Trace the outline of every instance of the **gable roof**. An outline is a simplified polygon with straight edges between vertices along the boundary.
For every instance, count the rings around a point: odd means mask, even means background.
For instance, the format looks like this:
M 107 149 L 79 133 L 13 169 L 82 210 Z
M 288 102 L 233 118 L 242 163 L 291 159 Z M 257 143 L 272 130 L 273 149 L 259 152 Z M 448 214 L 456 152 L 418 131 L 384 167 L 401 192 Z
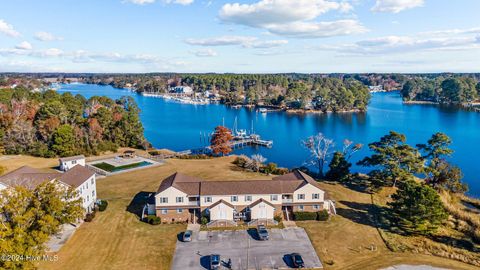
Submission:
M 75 155 L 77 156 L 73 156 L 61 158 L 58 160 L 63 163 L 64 162 L 72 161 L 74 160 L 85 159 L 85 156 L 83 155 Z
M 164 180 L 162 182 L 157 191 L 157 194 L 162 192 L 170 187 L 174 187 L 179 190 L 189 195 L 200 195 L 200 184 L 203 180 L 202 179 L 186 175 L 176 172 L 168 177 Z
M 230 207 L 231 208 L 236 208 L 233 205 L 227 202 L 222 199 L 218 201 L 208 207 L 208 208 L 212 208 L 220 204 L 224 204 Z
M 262 198 L 258 200 L 249 205 L 250 208 L 254 207 L 259 204 L 263 202 L 264 203 L 274 208 L 275 208 L 275 206 L 269 202 L 265 200 Z
M 42 183 L 46 181 L 50 181 L 57 178 L 62 174 L 54 172 L 47 173 L 42 171 L 41 170 L 26 166 L 23 166 L 18 169 L 8 173 L 0 177 L 0 183 L 1 183 L 9 187 L 22 186 L 29 189 L 33 189 Z
M 21 186 L 30 189 L 35 189 L 37 186 L 46 181 L 51 181 L 56 179 L 65 184 L 73 187 L 77 187 L 84 183 L 88 179 L 95 173 L 87 168 L 80 165 L 77 165 L 65 173 L 51 172 L 45 172 L 39 169 L 34 168 L 26 166 L 21 167 L 15 170 L 0 177 L 0 183 L 10 187 Z
M 271 180 L 248 180 L 226 181 L 205 181 L 199 178 L 188 176 L 177 172 L 171 175 L 162 181 L 157 191 L 157 194 L 162 192 L 171 187 L 174 187 L 190 196 L 209 195 L 233 195 L 268 194 L 289 194 L 293 193 L 298 189 L 309 183 L 319 188 L 315 180 L 303 172 L 295 171 L 294 172 L 281 176 L 276 177 Z
M 72 168 L 66 172 L 62 174 L 59 178 L 60 181 L 72 187 L 76 188 L 83 184 L 86 181 L 92 176 L 96 173 L 86 167 L 79 165 L 77 165 Z

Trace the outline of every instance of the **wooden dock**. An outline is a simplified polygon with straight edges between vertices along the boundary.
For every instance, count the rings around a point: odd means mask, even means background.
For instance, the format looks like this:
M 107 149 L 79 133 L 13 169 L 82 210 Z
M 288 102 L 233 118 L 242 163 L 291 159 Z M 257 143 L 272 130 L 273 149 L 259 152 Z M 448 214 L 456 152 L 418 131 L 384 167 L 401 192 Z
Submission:
M 250 146 L 261 146 L 270 148 L 274 145 L 272 140 L 262 140 L 259 135 L 254 134 L 246 137 L 242 137 L 236 136 L 234 138 L 229 144 L 229 145 L 232 149 L 236 149 L 245 147 Z M 207 146 L 202 148 L 192 149 L 176 152 L 177 155 L 181 155 L 202 154 L 206 154 L 211 153 L 211 146 Z

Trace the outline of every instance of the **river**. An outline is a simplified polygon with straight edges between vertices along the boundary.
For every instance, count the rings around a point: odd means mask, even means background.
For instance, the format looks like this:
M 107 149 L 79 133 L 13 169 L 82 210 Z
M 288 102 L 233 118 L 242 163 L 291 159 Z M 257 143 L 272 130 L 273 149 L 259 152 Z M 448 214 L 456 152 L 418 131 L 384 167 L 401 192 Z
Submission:
M 479 184 L 480 163 L 477 156 L 480 152 L 480 113 L 432 105 L 404 105 L 398 93 L 373 93 L 367 113 L 321 114 L 293 115 L 282 112 L 274 112 L 263 114 L 243 108 L 235 109 L 218 104 L 204 105 L 196 105 L 182 104 L 154 97 L 145 97 L 129 90 L 97 85 L 83 84 L 61 84 L 58 93 L 69 92 L 82 95 L 88 98 L 95 95 L 102 95 L 117 99 L 122 96 L 133 96 L 141 110 L 141 119 L 145 129 L 145 137 L 157 148 L 166 148 L 178 151 L 201 147 L 205 144 L 201 135 L 212 131 L 215 127 L 223 123 L 228 127 L 233 128 L 235 117 L 239 128 L 251 130 L 253 122 L 254 132 L 262 136 L 262 139 L 273 140 L 273 148 L 244 148 L 234 152 L 249 155 L 259 153 L 267 158 L 267 162 L 274 162 L 290 168 L 304 165 L 309 159 L 309 153 L 301 146 L 301 141 L 309 136 L 322 132 L 326 136 L 335 140 L 337 150 L 341 149 L 344 139 L 364 144 L 364 148 L 353 156 L 351 161 L 354 163 L 368 154 L 367 144 L 377 140 L 391 130 L 403 133 L 407 136 L 407 142 L 412 145 L 426 142 L 434 132 L 444 132 L 453 139 L 452 148 L 455 152 L 449 160 L 462 169 L 470 189 L 469 194 L 480 198 L 480 182 Z M 353 165 L 352 171 L 365 172 L 369 169 Z

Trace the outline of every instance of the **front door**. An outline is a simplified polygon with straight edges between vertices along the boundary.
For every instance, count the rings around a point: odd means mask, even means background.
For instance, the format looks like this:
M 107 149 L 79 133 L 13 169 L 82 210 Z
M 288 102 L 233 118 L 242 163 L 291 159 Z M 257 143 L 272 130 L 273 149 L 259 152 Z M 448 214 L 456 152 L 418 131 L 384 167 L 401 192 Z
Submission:
M 222 204 L 220 204 L 219 207 L 219 219 L 226 219 L 226 210 L 224 205 Z
M 264 219 L 268 218 L 267 217 L 267 214 L 266 205 L 264 204 L 260 204 L 259 207 L 259 218 Z

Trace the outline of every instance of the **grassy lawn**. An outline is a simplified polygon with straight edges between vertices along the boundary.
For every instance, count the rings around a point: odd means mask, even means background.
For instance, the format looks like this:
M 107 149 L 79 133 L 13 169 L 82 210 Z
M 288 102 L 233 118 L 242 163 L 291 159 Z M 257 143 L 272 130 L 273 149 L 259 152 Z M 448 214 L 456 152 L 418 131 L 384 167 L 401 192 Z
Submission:
M 356 191 L 337 184 L 321 183 L 322 187 L 327 191 L 328 195 L 336 201 L 337 209 L 337 215 L 332 217 L 328 222 L 321 222 L 311 221 L 297 222 L 298 226 L 305 228 L 311 240 L 313 245 L 324 264 L 325 269 L 329 270 L 344 269 L 370 269 L 374 270 L 398 264 L 425 264 L 454 269 L 477 269 L 476 267 L 455 261 L 438 257 L 405 252 L 391 252 L 385 245 L 373 222 L 370 214 L 374 209 L 371 203 L 371 198 L 370 194 Z
M 97 180 L 97 192 L 100 199 L 106 199 L 110 202 L 105 212 L 99 212 L 93 222 L 83 224 L 59 252 L 59 261 L 39 264 L 39 269 L 169 269 L 173 256 L 177 234 L 185 229 L 185 225 L 162 225 L 154 226 L 140 222 L 135 212 L 141 205 L 144 193 L 156 191 L 162 179 L 176 171 L 206 179 L 218 180 L 268 179 L 272 177 L 259 174 L 240 171 L 231 163 L 235 157 L 201 160 L 168 160 L 165 165 L 111 176 Z M 327 222 L 297 222 L 298 225 L 305 228 L 316 250 L 327 270 L 346 269 L 378 269 L 397 264 L 424 264 L 453 269 L 476 269 L 475 267 L 452 260 L 407 252 L 392 252 L 387 249 L 370 217 L 373 207 L 370 194 L 352 190 L 337 184 L 320 183 L 327 192 L 329 197 L 336 201 L 338 215 L 333 217 Z M 34 161 L 35 167 L 50 167 L 54 160 L 42 159 L 42 161 L 27 157 L 22 163 L 20 159 L 14 159 L 15 163 L 5 165 L 11 170 Z M 374 250 L 369 249 L 373 244 Z

